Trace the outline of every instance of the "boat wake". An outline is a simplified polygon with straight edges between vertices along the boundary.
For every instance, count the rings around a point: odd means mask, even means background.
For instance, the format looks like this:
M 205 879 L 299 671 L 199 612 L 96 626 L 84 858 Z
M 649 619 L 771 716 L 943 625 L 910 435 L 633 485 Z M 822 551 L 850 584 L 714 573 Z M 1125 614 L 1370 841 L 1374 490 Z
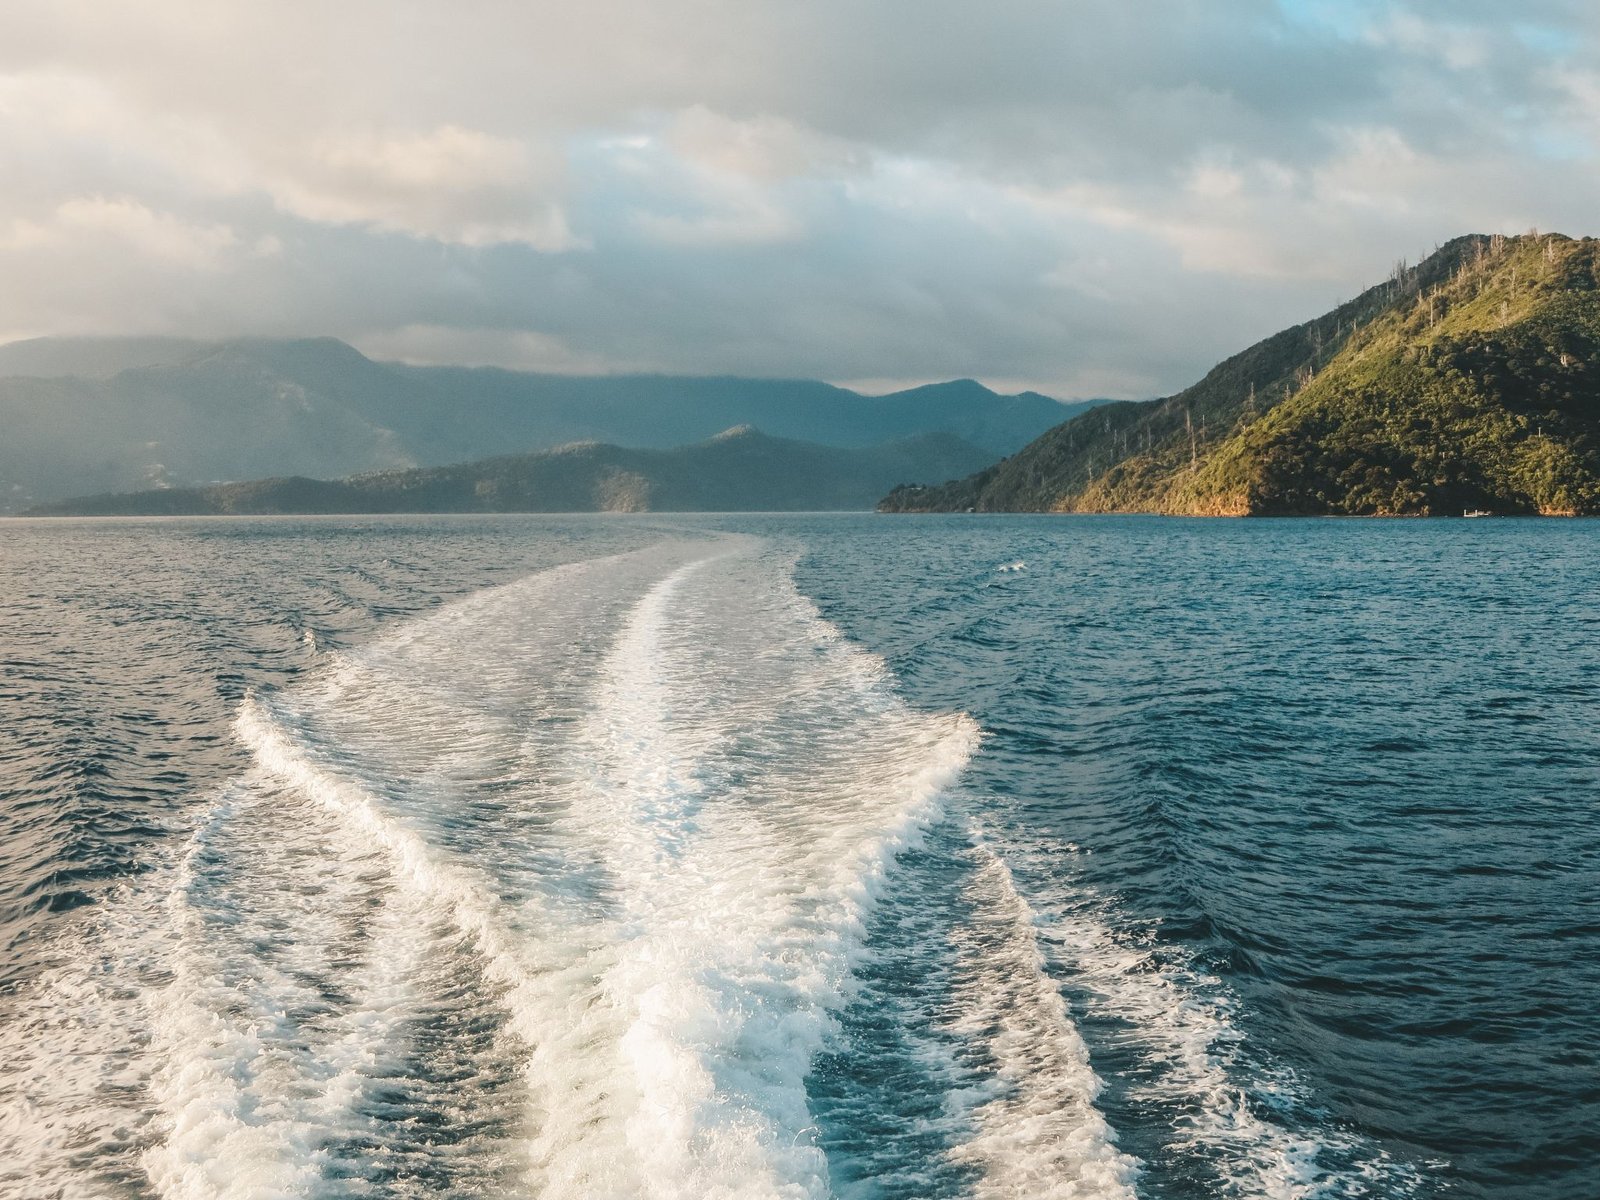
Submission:
M 880 662 L 841 638 L 792 587 L 790 563 L 753 540 L 685 541 L 559 568 L 448 606 L 355 653 L 326 652 L 318 672 L 294 689 L 245 701 L 235 727 L 255 766 L 204 805 L 182 850 L 97 913 L 77 951 L 23 1000 L 5 1034 L 5 1181 L 74 1194 L 267 1195 L 822 1196 L 831 1185 L 808 1105 L 807 1076 L 850 994 L 869 916 L 899 854 L 938 816 L 940 792 L 959 774 L 977 739 L 968 718 L 915 713 L 898 700 Z
M 686 538 L 554 569 L 450 604 L 354 652 L 320 650 L 315 671 L 291 689 L 245 700 L 234 725 L 252 768 L 195 806 L 188 840 L 88 915 L 59 964 L 16 999 L 0 1037 L 0 1192 L 68 1196 L 237 1197 L 486 1196 L 712 1198 L 943 1195 L 1132 1198 L 1141 1175 L 1096 1104 L 1102 1086 L 1041 945 L 1037 918 L 1005 863 L 948 800 L 979 738 L 970 718 L 908 708 L 882 662 L 843 638 L 794 587 L 792 559 L 754 538 Z M 1107 966 L 1102 990 L 1126 1006 L 1150 1000 L 1134 982 Z M 1191 1092 L 1220 1086 L 1196 1066 Z

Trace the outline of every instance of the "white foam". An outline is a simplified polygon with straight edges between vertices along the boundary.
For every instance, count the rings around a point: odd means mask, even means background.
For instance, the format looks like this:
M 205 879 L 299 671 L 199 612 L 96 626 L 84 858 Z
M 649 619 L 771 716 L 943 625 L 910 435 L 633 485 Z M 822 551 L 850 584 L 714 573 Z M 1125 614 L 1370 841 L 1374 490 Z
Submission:
M 935 811 L 935 796 L 966 760 L 973 743 L 970 724 L 889 711 L 881 694 L 864 710 L 865 679 L 882 677 L 805 610 L 787 584 L 774 596 L 749 585 L 747 556 L 693 597 L 682 593 L 707 573 L 705 563 L 682 568 L 659 584 L 636 606 L 608 658 L 590 732 L 596 768 L 590 832 L 605 839 L 620 893 L 617 960 L 601 981 L 616 1024 L 617 1078 L 608 1083 L 642 1195 L 665 1197 L 822 1196 L 828 1194 L 826 1161 L 815 1139 L 805 1093 L 805 1076 L 848 994 L 851 962 L 864 940 L 866 914 L 889 860 Z M 762 786 L 761 771 L 735 784 L 727 773 L 729 748 L 764 725 L 800 679 L 810 697 L 824 696 L 836 720 L 887 715 L 903 758 L 880 781 L 864 777 L 867 759 L 842 765 L 812 758 L 816 744 L 790 746 L 790 770 L 839 775 L 851 790 L 833 796 L 835 836 L 801 854 L 792 811 Z M 565 1179 L 602 1180 L 622 1170 L 612 1138 L 583 1135 L 555 1148 Z M 727 621 L 735 602 L 739 629 L 769 639 L 760 656 L 724 674 L 702 660 L 719 649 L 696 620 Z M 783 628 L 763 624 L 775 615 L 788 618 Z
M 184 852 L 119 899 L 100 939 L 55 981 L 75 1004 L 74 1025 L 0 1078 L 25 1078 L 29 1109 L 5 1105 L 0 1116 L 32 1137 L 28 1174 L 65 1194 L 95 1194 L 78 1148 L 99 1136 L 167 1198 L 428 1194 L 426 1181 L 379 1180 L 380 1161 L 350 1162 L 349 1147 L 441 1157 L 382 1112 L 436 1015 L 440 980 L 452 980 L 472 1021 L 494 1031 L 430 1119 L 457 1123 L 471 1141 L 438 1168 L 460 1194 L 507 1190 L 551 1197 L 822 1197 L 829 1175 L 808 1108 L 805 1077 L 853 992 L 871 913 L 902 851 L 921 837 L 978 741 L 970 720 L 910 711 L 881 661 L 844 640 L 793 587 L 790 562 L 749 539 L 684 542 L 561 568 L 450 604 L 362 648 L 318 654 L 315 673 L 279 696 L 247 698 L 235 726 L 254 767 L 201 811 Z M 105 1053 L 70 1079 L 50 1080 L 50 1064 L 103 1041 Z M 513 1102 L 497 1133 L 470 1132 L 472 1113 Z M 110 1075 L 134 1097 L 119 1108 L 101 1095 Z M 81 977 L 97 961 L 108 980 Z
M 161 1064 L 150 1084 L 164 1138 L 144 1156 L 146 1169 L 159 1194 L 173 1199 L 307 1194 L 321 1176 L 314 1157 L 320 1149 L 316 1128 L 273 1100 L 274 1086 L 293 1081 L 295 1065 L 269 1053 L 272 1044 L 287 1041 L 285 1004 L 293 983 L 281 978 L 260 981 L 261 990 L 276 989 L 277 996 L 239 994 L 246 985 L 224 978 L 228 968 L 211 957 L 212 946 L 202 918 L 186 900 L 195 882 L 195 859 L 206 851 L 211 831 L 226 819 L 227 807 L 221 806 L 197 830 L 169 892 L 168 916 L 174 931 L 171 983 L 153 992 L 152 1055 Z M 230 1010 L 240 1012 L 244 1021 L 229 1020 Z
M 1039 1200 L 1133 1200 L 1139 1163 L 1117 1149 L 1115 1135 L 1094 1102 L 1103 1085 L 1091 1066 L 1088 1051 L 1045 964 L 1034 929 L 1034 913 L 1016 889 L 1009 868 L 980 841 L 974 847 L 975 870 L 964 892 L 974 916 L 955 931 L 956 967 L 954 998 L 957 1009 L 951 1028 L 987 1059 L 991 1082 L 967 1113 L 976 1130 L 952 1153 L 955 1160 L 977 1166 L 983 1174 L 974 1194 L 984 1198 L 1027 1196 Z
M 239 716 L 239 736 L 256 751 L 260 773 L 244 781 L 250 812 L 222 805 L 200 826 L 167 897 L 172 980 L 147 994 L 153 1059 L 160 1064 L 150 1084 L 160 1139 L 143 1157 L 149 1178 L 163 1196 L 178 1198 L 345 1194 L 327 1174 L 335 1148 L 349 1139 L 384 1140 L 363 1110 L 375 1087 L 402 1074 L 421 1006 L 417 983 L 430 969 L 430 957 L 458 954 L 432 927 L 441 915 L 488 953 L 488 977 L 523 985 L 526 969 L 507 949 L 494 904 L 476 891 L 472 879 L 435 860 L 410 834 L 383 818 L 367 795 L 311 765 L 257 701 L 247 701 Z M 234 857 L 224 895 L 208 858 L 220 851 Z M 456 971 L 473 971 L 476 959 L 458 961 Z
M 118 1163 L 140 1147 L 145 1116 L 141 1093 L 150 1068 L 141 1047 L 143 1012 L 140 1000 L 140 972 L 149 967 L 126 953 L 159 919 L 159 905 L 143 893 L 120 890 L 60 940 L 64 961 L 42 973 L 26 991 L 7 999 L 0 1027 L 0 1195 L 93 1197 L 125 1195 L 134 1181 L 119 1178 Z M 97 1171 L 84 1170 L 85 1161 L 96 1162 Z
M 241 736 L 253 746 L 262 765 L 348 824 L 355 835 L 384 851 L 392 863 L 395 881 L 470 940 L 486 981 L 495 987 L 498 1005 L 508 1014 L 510 1028 L 528 1055 L 525 1072 L 530 1090 L 545 1097 L 529 1118 L 530 1127 L 549 1121 L 562 1111 L 562 1100 L 549 1085 L 550 1051 L 573 1041 L 582 1042 L 581 1028 L 564 1030 L 593 998 L 594 980 L 607 955 L 582 935 L 545 916 L 531 898 L 512 908 L 498 898 L 496 882 L 470 865 L 442 854 L 414 830 L 386 814 L 373 795 L 308 763 L 276 725 L 263 719 L 259 706 L 246 706 L 240 717 Z
M 1320 1122 L 1309 1113 L 1304 1088 L 1291 1071 L 1248 1044 L 1238 1016 L 1239 1002 L 1226 985 L 1171 945 L 1158 957 L 1147 932 L 1118 916 L 1112 905 L 1052 861 L 1051 871 L 1061 882 L 1047 916 L 1039 921 L 1060 961 L 1103 1010 L 1127 1025 L 1128 1037 L 1145 1061 L 1144 1080 L 1130 1087 L 1131 1100 L 1175 1115 L 1165 1150 L 1198 1158 L 1218 1175 L 1219 1195 L 1265 1200 L 1312 1200 L 1369 1195 L 1374 1181 L 1381 1181 L 1385 1195 L 1411 1195 L 1420 1183 L 1414 1173 L 1352 1133 Z M 1269 1103 L 1302 1116 L 1291 1124 L 1261 1114 Z M 1025 858 L 1028 848 L 1013 846 L 1007 854 Z M 1339 1168 L 1328 1165 L 1333 1160 L 1356 1165 Z

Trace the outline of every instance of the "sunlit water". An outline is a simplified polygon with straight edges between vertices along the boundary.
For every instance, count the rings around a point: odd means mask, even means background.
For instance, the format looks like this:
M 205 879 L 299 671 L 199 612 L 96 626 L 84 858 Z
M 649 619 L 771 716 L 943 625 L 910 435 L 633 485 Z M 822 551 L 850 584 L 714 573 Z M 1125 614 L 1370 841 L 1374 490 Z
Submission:
M 0 1196 L 224 1197 L 1572 1197 L 1600 1194 L 1600 817 L 1596 817 L 1600 525 L 1572 522 L 1265 522 L 861 516 L 8 523 L 0 535 Z

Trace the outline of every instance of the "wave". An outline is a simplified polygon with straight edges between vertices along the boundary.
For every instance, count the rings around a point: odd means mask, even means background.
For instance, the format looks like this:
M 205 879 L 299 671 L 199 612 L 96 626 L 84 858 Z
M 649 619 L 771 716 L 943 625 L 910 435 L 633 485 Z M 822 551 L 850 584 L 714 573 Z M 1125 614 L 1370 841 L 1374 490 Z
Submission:
M 1133 1200 L 1140 1164 L 1116 1147 L 1116 1136 L 1094 1104 L 1103 1087 L 1036 939 L 1034 912 L 1018 891 L 1007 864 L 979 837 L 970 850 L 974 868 L 964 893 L 973 915 L 955 931 L 954 1029 L 971 1053 L 986 1058 L 986 1085 L 977 1088 L 967 1115 L 975 1130 L 954 1152 L 954 1159 L 979 1165 L 983 1173 L 975 1195 L 986 1198 L 1028 1196 L 1043 1200 L 1089 1196 L 1111 1200 Z
M 1296 1074 L 1250 1041 L 1239 1001 L 1225 983 L 1188 952 L 1169 942 L 1157 946 L 1152 928 L 1133 921 L 1061 865 L 1060 849 L 1077 856 L 1080 848 L 1024 844 L 1014 840 L 1003 849 L 1006 859 L 1035 877 L 1055 880 L 1035 898 L 1037 924 L 1057 967 L 1100 1016 L 1117 1024 L 1116 1041 L 1132 1056 L 1126 1102 L 1150 1115 L 1164 1132 L 1160 1152 L 1166 1168 L 1209 1180 L 1211 1193 L 1227 1197 L 1308 1200 L 1420 1194 L 1424 1183 L 1413 1168 L 1398 1162 L 1357 1133 L 1327 1121 Z
M 924 717 L 897 703 L 870 657 L 841 640 L 759 556 L 733 552 L 674 571 L 635 606 L 602 670 L 598 704 L 583 740 L 592 765 L 593 801 L 584 807 L 585 841 L 603 841 L 614 877 L 615 962 L 600 981 L 613 1029 L 610 1077 L 598 1082 L 613 1107 L 608 1119 L 550 1146 L 555 1177 L 569 1192 L 679 1196 L 820 1196 L 829 1194 L 826 1158 L 815 1141 L 805 1078 L 848 993 L 874 895 L 892 858 L 937 813 L 937 796 L 962 768 L 976 739 L 966 719 Z M 728 621 L 731 596 L 737 596 L 739 620 Z
M 188 841 L 86 914 L 56 967 L 10 1005 L 0 1039 L 0 1191 L 153 1197 L 527 1195 L 552 1197 L 1131 1197 L 1177 1171 L 1219 1195 L 1302 1199 L 1410 1192 L 1415 1179 L 1357 1138 L 1319 1120 L 1297 1079 L 1249 1047 L 1227 988 L 1169 946 L 1158 956 L 1114 907 L 1060 868 L 1059 848 L 988 838 L 967 823 L 986 803 L 955 788 L 981 737 L 969 717 L 909 708 L 884 662 L 843 637 L 794 586 L 794 557 L 751 537 L 672 537 L 645 549 L 567 564 L 458 600 L 354 649 L 316 648 L 314 669 L 294 687 L 244 699 L 232 730 L 251 766 L 216 795 L 192 797 Z M 1123 1069 L 1111 1114 L 1073 1007 L 1114 1028 Z M 1125 1113 L 1156 1114 L 1162 1138 L 1141 1164 L 1111 1128 Z
M 1034 916 L 1005 864 L 959 815 L 975 801 L 956 791 L 951 814 L 899 863 L 894 886 L 873 917 L 869 941 L 873 954 L 859 964 L 860 989 L 842 1015 L 843 1037 L 818 1059 L 813 1099 L 834 1166 L 834 1191 L 850 1200 L 939 1196 L 1036 1196 L 1132 1200 L 1142 1165 L 1118 1147 L 1117 1135 L 1097 1105 L 1102 1083 L 1040 947 Z

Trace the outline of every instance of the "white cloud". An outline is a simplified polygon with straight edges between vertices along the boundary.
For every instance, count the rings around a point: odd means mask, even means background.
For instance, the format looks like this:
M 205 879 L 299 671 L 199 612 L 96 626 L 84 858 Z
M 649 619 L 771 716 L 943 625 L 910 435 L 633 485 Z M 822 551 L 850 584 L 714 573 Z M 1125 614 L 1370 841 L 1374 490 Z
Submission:
M 562 207 L 549 196 L 560 184 L 563 164 L 551 153 L 539 154 L 525 142 L 453 125 L 442 125 L 422 133 L 345 133 L 324 135 L 312 141 L 305 154 L 283 164 L 265 187 L 286 210 L 314 221 L 369 224 L 384 229 L 471 247 L 518 241 L 543 251 L 569 250 L 582 244 L 570 231 Z
M 92 196 L 67 199 L 43 220 L 15 218 L 0 236 L 0 250 L 39 255 L 65 250 L 76 256 L 100 252 L 126 250 L 167 267 L 214 270 L 221 266 L 226 253 L 236 247 L 238 239 L 227 226 L 189 224 L 169 213 L 155 212 L 132 198 Z

